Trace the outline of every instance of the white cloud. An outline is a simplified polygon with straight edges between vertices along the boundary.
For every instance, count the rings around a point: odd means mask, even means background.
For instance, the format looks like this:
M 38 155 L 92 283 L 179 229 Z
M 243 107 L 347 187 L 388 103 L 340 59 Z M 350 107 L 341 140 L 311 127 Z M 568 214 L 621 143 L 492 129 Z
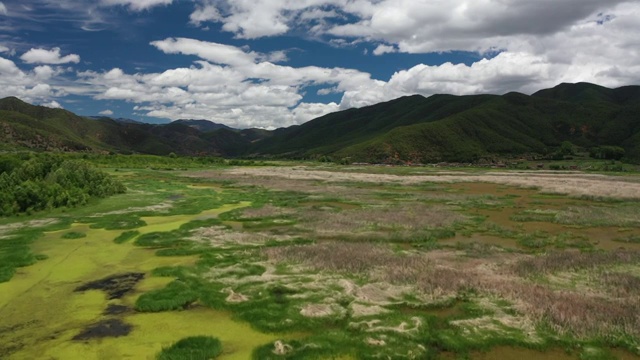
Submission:
M 298 124 L 340 108 L 339 104 L 315 104 L 302 102 L 304 92 L 307 86 L 326 84 L 340 92 L 347 90 L 364 89 L 379 86 L 379 82 L 372 80 L 369 74 L 350 69 L 337 68 L 305 67 L 298 68 L 274 64 L 268 60 L 279 60 L 286 56 L 284 51 L 262 54 L 233 46 L 182 38 L 170 38 L 160 41 L 155 41 L 151 44 L 165 53 L 195 55 L 202 58 L 191 67 L 170 69 L 160 73 L 139 74 L 127 74 L 117 68 L 101 73 L 90 71 L 78 74 L 82 80 L 97 90 L 96 99 L 123 100 L 135 103 L 138 114 L 174 119 L 183 118 L 204 118 L 236 127 L 254 127 L 271 128 Z M 361 101 L 360 97 L 353 95 L 353 102 Z
M 410 69 L 395 73 L 386 85 L 402 93 L 411 94 L 417 93 L 427 95 L 439 93 L 456 94 L 461 95 L 487 93 L 500 94 L 511 90 L 529 92 L 538 90 L 541 84 L 559 76 L 562 69 L 551 66 L 542 58 L 523 53 L 502 53 L 490 60 L 483 59 L 470 65 L 446 63 L 439 66 L 418 65 Z
M 48 65 L 42 65 L 34 68 L 33 71 L 35 79 L 39 81 L 45 81 L 65 72 L 63 68 L 58 67 L 54 68 Z
M 0 45 L 0 53 L 6 53 L 10 51 L 11 50 L 7 47 L 2 45 Z
M 6 7 L 4 3 L 2 2 L 0 2 L 0 14 L 5 15 L 5 16 L 8 15 L 8 12 Z
M 299 124 L 303 123 L 311 119 L 317 118 L 330 113 L 335 112 L 340 110 L 340 106 L 334 102 L 328 104 L 318 103 L 302 103 L 293 110 L 292 112 L 294 123 Z
M 51 79 L 65 71 L 61 69 L 53 69 L 47 66 L 39 66 L 28 72 L 23 71 L 12 61 L 6 58 L 0 57 L 0 98 L 11 96 L 15 96 L 20 98 L 25 101 L 32 103 L 47 103 L 51 104 L 54 98 L 63 96 L 67 93 L 63 86 L 55 85 L 49 83 L 56 82 Z
M 43 103 L 42 102 L 41 106 L 49 107 L 50 108 L 63 109 L 63 106 L 59 103 L 56 101 L 54 100 L 49 102 Z
M 34 64 L 56 64 L 75 63 L 79 63 L 80 59 L 79 55 L 73 54 L 63 56 L 62 57 L 60 53 L 61 49 L 56 47 L 49 50 L 38 48 L 33 48 L 25 53 L 20 57 L 25 63 Z
M 13 76 L 24 76 L 24 75 L 21 70 L 17 67 L 13 61 L 0 57 L 0 73 L 1 75 L 10 77 Z
M 217 22 L 221 20 L 221 16 L 217 8 L 212 2 L 208 1 L 208 2 L 202 4 L 198 4 L 193 12 L 190 16 L 190 23 L 199 26 L 204 22 L 210 21 L 213 22 Z
M 111 116 L 115 113 L 111 110 L 108 109 L 101 111 L 100 110 L 99 115 L 110 116 Z
M 377 56 L 382 55 L 388 53 L 392 53 L 397 52 L 397 49 L 393 46 L 386 45 L 382 44 L 380 44 L 375 50 L 374 48 L 373 54 Z
M 156 6 L 167 5 L 171 4 L 174 0 L 101 0 L 101 5 L 108 6 L 119 6 L 117 5 L 125 6 L 134 11 L 140 11 L 149 9 Z
M 240 66 L 253 64 L 257 57 L 256 53 L 246 52 L 239 48 L 233 46 L 185 38 L 169 38 L 164 40 L 151 42 L 151 44 L 167 54 L 174 54 L 195 55 L 203 59 L 218 64 Z

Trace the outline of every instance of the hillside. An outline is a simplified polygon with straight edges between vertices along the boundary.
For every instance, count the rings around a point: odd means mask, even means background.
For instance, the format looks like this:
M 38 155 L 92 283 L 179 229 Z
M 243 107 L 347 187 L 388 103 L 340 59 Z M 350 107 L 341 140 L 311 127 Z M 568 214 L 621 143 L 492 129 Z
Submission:
M 564 84 L 529 95 L 520 94 L 459 96 L 437 95 L 426 98 L 419 95 L 410 96 L 358 109 L 351 109 L 329 114 L 300 125 L 269 131 L 257 129 L 238 130 L 203 120 L 182 120 L 163 125 L 156 125 L 117 121 L 107 118 L 88 119 L 64 110 L 30 105 L 15 98 L 0 99 L 0 150 L 20 148 L 48 150 L 134 152 L 156 154 L 206 155 L 291 158 L 317 158 L 325 156 L 362 162 L 413 162 L 426 163 L 443 161 L 468 162 L 527 156 L 555 156 L 564 141 L 586 150 L 604 146 L 623 147 L 625 160 L 640 164 L 640 86 L 629 86 L 613 89 L 586 83 Z
M 255 139 L 239 131 L 224 134 L 224 141 L 216 141 L 216 132 L 204 133 L 186 124 L 174 123 L 159 125 L 117 121 L 106 117 L 92 118 L 81 117 L 65 110 L 30 105 L 14 97 L 0 99 L 0 149 L 24 149 L 45 150 L 111 152 L 128 153 L 132 152 L 149 154 L 166 155 L 172 152 L 184 155 L 212 155 L 231 156 L 238 152 L 238 147 L 245 147 Z M 248 129 L 243 131 L 253 135 Z
M 181 119 L 180 119 L 173 122 L 173 123 L 177 123 L 189 126 L 198 130 L 201 132 L 211 132 L 220 129 L 235 130 L 223 124 L 219 124 L 211 121 L 205 120 Z
M 591 84 L 562 84 L 552 89 L 543 90 L 530 96 L 513 92 L 502 96 L 481 95 L 469 96 L 435 95 L 428 98 L 417 96 L 406 97 L 360 109 L 353 109 L 327 115 L 299 126 L 276 130 L 272 137 L 253 145 L 249 152 L 256 154 L 270 154 L 289 157 L 308 157 L 328 155 L 338 158 L 348 158 L 353 161 L 380 162 L 412 161 L 421 163 L 444 161 L 470 162 L 498 157 L 514 157 L 528 154 L 549 155 L 557 151 L 564 140 L 587 149 L 598 146 L 620 146 L 624 148 L 627 160 L 640 163 L 640 86 L 629 86 L 617 89 L 610 89 Z

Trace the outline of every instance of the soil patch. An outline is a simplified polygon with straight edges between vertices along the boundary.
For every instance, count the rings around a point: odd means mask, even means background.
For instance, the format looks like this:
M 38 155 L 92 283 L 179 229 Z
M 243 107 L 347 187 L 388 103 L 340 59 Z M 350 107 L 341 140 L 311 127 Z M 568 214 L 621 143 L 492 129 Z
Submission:
M 103 313 L 105 315 L 120 315 L 127 312 L 131 310 L 131 308 L 127 307 L 127 306 L 114 304 L 110 304 L 107 308 Z
M 78 287 L 73 291 L 77 292 L 81 292 L 89 290 L 101 290 L 107 293 L 109 300 L 122 298 L 126 294 L 132 290 L 138 282 L 144 278 L 144 273 L 137 273 L 133 272 L 118 275 L 114 275 L 103 279 L 90 282 Z
M 118 319 L 108 319 L 91 325 L 79 334 L 74 337 L 73 340 L 85 340 L 125 336 L 129 334 L 133 328 L 133 326 Z

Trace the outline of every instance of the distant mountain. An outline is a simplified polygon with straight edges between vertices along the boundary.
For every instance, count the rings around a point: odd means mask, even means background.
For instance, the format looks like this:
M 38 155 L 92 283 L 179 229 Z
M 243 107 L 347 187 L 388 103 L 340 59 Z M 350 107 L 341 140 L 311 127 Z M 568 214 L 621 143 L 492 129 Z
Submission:
M 564 84 L 529 95 L 520 94 L 459 96 L 435 95 L 427 98 L 417 95 L 405 97 L 371 106 L 332 113 L 300 125 L 271 131 L 256 129 L 239 130 L 204 120 L 179 120 L 163 126 L 119 121 L 108 118 L 86 119 L 64 110 L 30 105 L 16 98 L 0 99 L 0 149 L 24 148 L 95 151 L 134 152 L 157 154 L 175 153 L 188 155 L 209 154 L 213 155 L 289 158 L 312 158 L 324 156 L 363 162 L 417 162 L 426 163 L 444 161 L 466 162 L 531 155 L 546 156 L 555 153 L 565 141 L 586 149 L 602 146 L 623 147 L 626 160 L 640 163 L 640 86 L 629 86 L 613 89 L 586 83 Z
M 104 120 L 106 119 L 115 121 L 121 123 L 144 124 L 145 123 L 131 119 L 125 118 L 112 118 L 105 116 L 85 116 L 88 118 L 94 120 Z
M 112 152 L 128 153 L 132 152 L 165 155 L 173 152 L 184 155 L 210 155 L 231 156 L 236 154 L 240 146 L 248 146 L 254 139 L 247 138 L 242 132 L 233 132 L 224 135 L 226 141 L 220 141 L 213 136 L 183 124 L 175 123 L 156 125 L 116 120 L 106 117 L 84 118 L 65 110 L 31 105 L 13 97 L 0 99 L 0 149 L 33 149 L 46 150 Z
M 528 154 L 546 155 L 555 152 L 563 141 L 569 141 L 578 146 L 588 148 L 605 145 L 624 147 L 627 160 L 640 162 L 640 85 L 611 89 L 592 84 L 580 83 L 576 84 L 562 84 L 554 88 L 540 91 L 530 96 L 522 94 L 460 96 L 436 95 L 426 98 L 415 95 L 358 109 L 352 109 L 330 114 L 297 126 L 275 130 L 273 136 L 251 145 L 248 153 L 301 158 L 325 155 L 365 162 L 390 162 L 405 161 L 420 162 L 457 161 L 468 162 L 497 157 L 513 157 Z
M 221 129 L 235 130 L 223 124 L 219 124 L 208 120 L 202 120 L 184 119 L 180 119 L 173 122 L 174 123 L 182 124 L 196 129 L 202 132 L 209 132 Z

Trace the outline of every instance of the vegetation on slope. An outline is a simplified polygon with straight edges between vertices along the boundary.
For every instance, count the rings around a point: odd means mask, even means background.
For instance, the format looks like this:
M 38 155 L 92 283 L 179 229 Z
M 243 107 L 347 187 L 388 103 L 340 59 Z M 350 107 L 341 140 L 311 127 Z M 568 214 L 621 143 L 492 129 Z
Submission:
M 501 96 L 463 96 L 437 95 L 427 98 L 417 96 L 402 98 L 385 103 L 331 114 L 311 121 L 300 126 L 277 130 L 272 137 L 256 144 L 251 152 L 300 157 L 317 157 L 328 155 L 335 159 L 346 158 L 352 161 L 381 162 L 436 162 L 440 161 L 467 162 L 498 157 L 512 157 L 534 154 L 538 157 L 552 157 L 560 151 L 562 143 L 567 141 L 586 150 L 604 146 L 617 146 L 622 148 L 626 160 L 640 163 L 640 121 L 637 116 L 640 111 L 640 87 L 629 87 L 610 89 L 583 83 L 579 84 L 566 84 L 528 96 L 523 94 L 511 93 Z
M 30 105 L 14 97 L 0 99 L 0 145 L 0 150 L 30 149 L 37 150 L 109 152 L 124 153 L 140 153 L 162 155 L 173 153 L 184 155 L 216 155 L 231 156 L 238 152 L 238 147 L 245 148 L 252 141 L 266 135 L 259 131 L 246 130 L 234 131 L 225 128 L 210 132 L 203 132 L 186 124 L 177 122 L 165 125 L 158 125 L 118 122 L 108 118 L 92 119 L 78 116 L 65 110 Z
M 192 156 L 213 155 L 230 157 L 245 156 L 255 157 L 308 158 L 384 163 L 419 162 L 468 162 L 526 156 L 532 159 L 553 158 L 563 155 L 562 143 L 569 142 L 583 153 L 590 153 L 597 158 L 611 158 L 640 163 L 640 87 L 630 86 L 612 89 L 586 83 L 563 84 L 551 89 L 542 90 L 530 96 L 521 94 L 459 96 L 435 95 L 428 98 L 416 95 L 357 109 L 351 109 L 330 114 L 297 126 L 269 131 L 256 129 L 236 130 L 212 124 L 208 127 L 200 121 L 179 121 L 166 125 L 157 125 L 118 122 L 107 118 L 92 120 L 80 117 L 64 110 L 33 106 L 14 98 L 0 99 L 0 150 L 20 148 L 51 150 L 134 153 L 165 155 L 172 153 Z

